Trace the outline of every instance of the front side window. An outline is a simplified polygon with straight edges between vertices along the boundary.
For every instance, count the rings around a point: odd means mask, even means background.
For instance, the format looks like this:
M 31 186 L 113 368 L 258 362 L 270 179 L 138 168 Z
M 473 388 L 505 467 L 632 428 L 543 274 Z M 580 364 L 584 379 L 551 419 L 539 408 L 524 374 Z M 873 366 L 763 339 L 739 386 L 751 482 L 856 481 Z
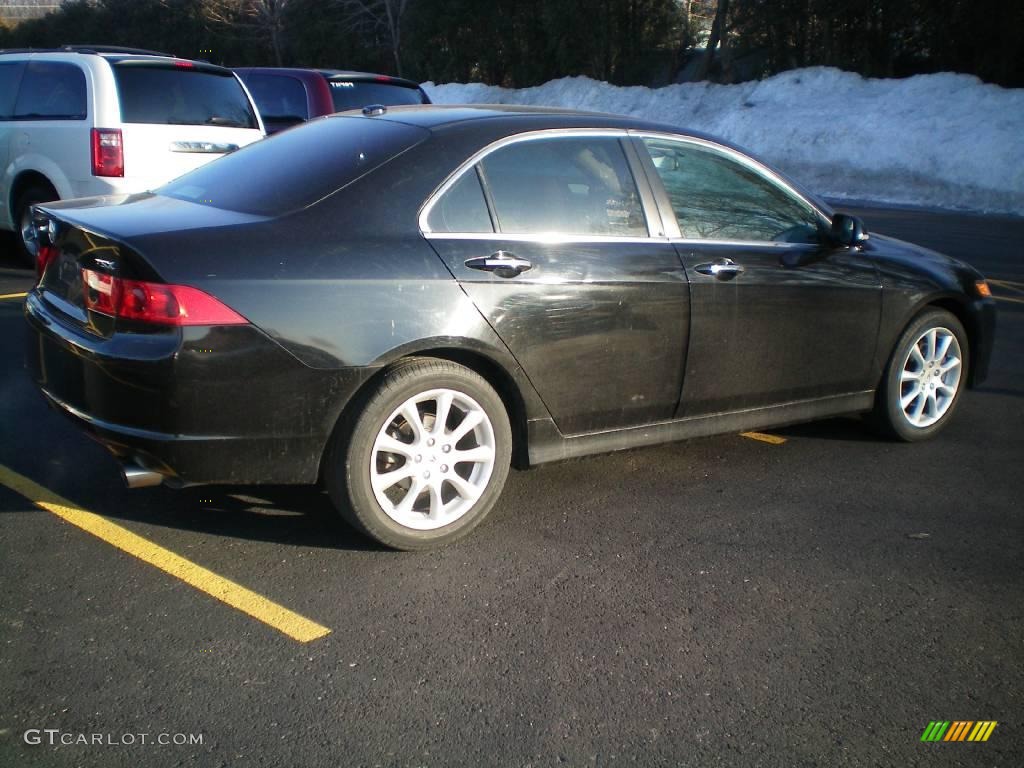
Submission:
M 712 149 L 686 142 L 647 138 L 644 142 L 669 198 L 683 238 L 742 241 L 813 243 L 818 241 L 819 217 L 813 208 L 784 188 L 747 166 Z
M 516 142 L 488 154 L 479 164 L 480 172 L 490 194 L 499 231 L 508 234 L 544 234 L 645 237 L 648 233 L 638 192 L 622 146 L 616 137 L 583 137 L 562 136 Z
M 13 116 L 17 120 L 84 120 L 87 115 L 87 93 L 85 76 L 80 68 L 71 63 L 33 61 L 28 64 L 22 77 Z

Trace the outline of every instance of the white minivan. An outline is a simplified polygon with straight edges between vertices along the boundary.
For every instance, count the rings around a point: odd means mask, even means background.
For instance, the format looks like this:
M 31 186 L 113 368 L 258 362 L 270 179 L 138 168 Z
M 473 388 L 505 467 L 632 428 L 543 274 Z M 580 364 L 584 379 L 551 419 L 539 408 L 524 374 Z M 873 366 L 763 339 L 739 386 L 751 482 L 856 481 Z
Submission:
M 31 214 L 32 204 L 70 198 L 146 191 L 264 136 L 264 126 L 245 86 L 231 70 L 207 63 L 133 49 L 70 46 L 53 50 L 0 51 L 0 228 L 17 232 L 15 242 L 26 262 L 33 259 L 37 249 Z

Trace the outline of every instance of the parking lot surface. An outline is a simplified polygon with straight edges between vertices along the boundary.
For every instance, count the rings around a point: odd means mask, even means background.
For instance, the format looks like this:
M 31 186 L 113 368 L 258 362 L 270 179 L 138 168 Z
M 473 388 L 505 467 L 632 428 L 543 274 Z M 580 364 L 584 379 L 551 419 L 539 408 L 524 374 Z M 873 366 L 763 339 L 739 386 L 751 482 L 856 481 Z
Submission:
M 908 446 L 875 439 L 856 419 L 840 419 L 745 436 L 728 435 L 514 472 L 497 507 L 474 535 L 440 552 L 405 554 L 381 550 L 337 521 L 325 495 L 312 488 L 214 488 L 126 490 L 107 452 L 46 407 L 21 368 L 27 336 L 19 298 L 32 276 L 0 261 L 0 603 L 0 766 L 543 766 L 547 765 L 1018 766 L 1024 753 L 1024 600 L 1024 247 L 1024 219 L 875 209 L 859 211 L 869 228 L 936 248 L 974 264 L 989 276 L 1001 310 L 991 378 L 967 394 L 952 425 L 935 441 Z M 923 731 L 933 721 L 997 721 L 986 743 L 921 742 Z

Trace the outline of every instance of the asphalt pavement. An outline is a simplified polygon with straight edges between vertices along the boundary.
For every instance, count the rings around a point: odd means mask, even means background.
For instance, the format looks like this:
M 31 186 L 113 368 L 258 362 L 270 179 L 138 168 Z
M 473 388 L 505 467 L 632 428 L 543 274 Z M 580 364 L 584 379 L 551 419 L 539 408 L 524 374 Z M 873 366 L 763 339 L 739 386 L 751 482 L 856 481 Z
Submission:
M 875 209 L 859 211 L 869 228 L 921 243 L 974 263 L 991 277 L 1001 310 L 991 378 L 966 395 L 952 425 L 935 441 L 908 446 L 875 439 L 856 419 L 838 419 L 751 436 L 726 435 L 514 472 L 497 507 L 474 535 L 446 549 L 421 555 L 383 551 L 337 521 L 325 496 L 311 488 L 124 489 L 108 453 L 44 406 L 21 367 L 27 334 L 18 297 L 0 299 L 0 476 L 0 596 L 0 766 L 608 766 L 1020 766 L 1024 757 L 1024 522 L 1024 219 Z M 255 603 L 231 603 L 206 572 L 330 632 L 302 642 Z M 921 742 L 931 721 L 997 722 L 986 742 Z M 0 259 L 0 296 L 25 291 L 32 279 Z M 130 553 L 133 533 L 158 549 L 157 566 Z M 44 490 L 10 490 L 18 476 Z M 172 573 L 181 557 L 202 569 Z

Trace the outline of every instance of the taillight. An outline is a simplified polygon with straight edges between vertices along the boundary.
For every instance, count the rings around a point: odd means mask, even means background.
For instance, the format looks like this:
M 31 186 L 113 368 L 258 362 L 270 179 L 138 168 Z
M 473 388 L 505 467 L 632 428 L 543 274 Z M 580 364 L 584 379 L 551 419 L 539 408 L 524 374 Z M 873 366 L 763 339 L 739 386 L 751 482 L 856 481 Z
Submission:
M 58 256 L 58 250 L 55 246 L 49 245 L 39 245 L 37 250 L 36 263 L 37 277 L 41 278 L 49 264 Z
M 123 141 L 121 129 L 107 129 L 93 128 L 91 132 L 92 159 L 92 172 L 93 176 L 124 177 Z
M 86 308 L 93 311 L 138 322 L 175 326 L 248 324 L 246 319 L 207 293 L 191 287 L 125 279 L 88 269 L 82 269 L 82 280 Z

